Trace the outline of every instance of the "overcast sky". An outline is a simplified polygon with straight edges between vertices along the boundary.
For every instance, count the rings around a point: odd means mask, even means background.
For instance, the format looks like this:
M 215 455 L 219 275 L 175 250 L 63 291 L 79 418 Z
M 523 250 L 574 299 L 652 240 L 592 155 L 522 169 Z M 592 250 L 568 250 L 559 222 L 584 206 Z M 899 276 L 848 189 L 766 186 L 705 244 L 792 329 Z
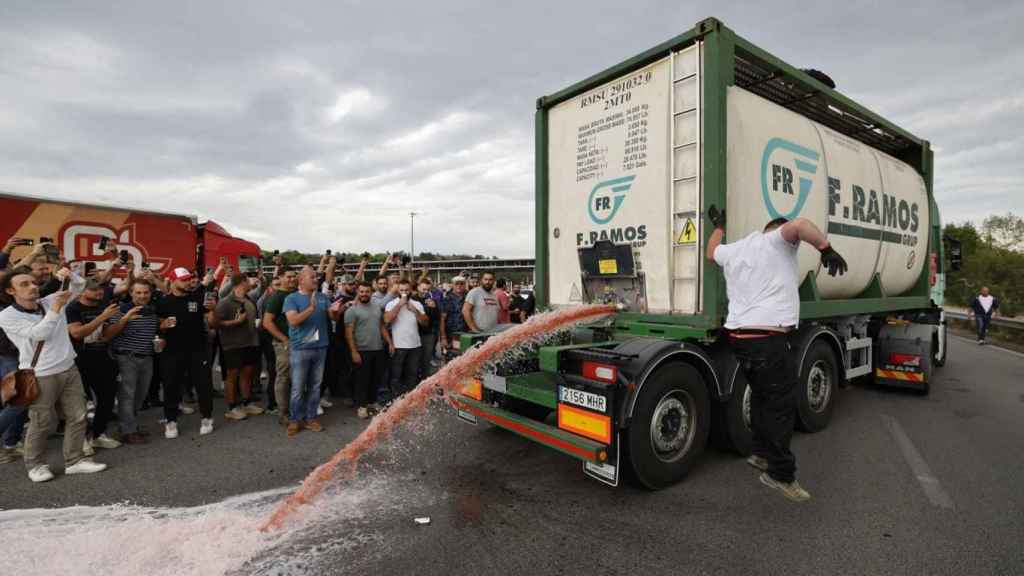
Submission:
M 0 190 L 196 214 L 269 248 L 348 251 L 408 249 L 409 211 L 417 210 L 417 251 L 463 252 L 514 257 L 533 255 L 533 113 L 537 99 L 682 32 L 704 17 L 717 16 L 742 36 L 793 64 L 827 70 L 846 94 L 933 144 L 936 151 L 936 193 L 945 220 L 980 219 L 992 213 L 1024 212 L 1024 56 L 1019 34 L 1024 2 L 750 2 L 650 2 L 490 1 L 168 2 L 3 1 L 0 10 Z

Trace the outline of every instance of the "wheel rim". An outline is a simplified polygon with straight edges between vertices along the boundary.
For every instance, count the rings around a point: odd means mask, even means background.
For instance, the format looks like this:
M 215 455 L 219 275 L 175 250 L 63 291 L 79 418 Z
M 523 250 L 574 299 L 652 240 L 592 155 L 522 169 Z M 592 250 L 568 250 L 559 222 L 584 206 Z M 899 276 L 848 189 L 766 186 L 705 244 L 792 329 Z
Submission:
M 749 385 L 746 385 L 744 391 L 742 401 L 742 416 L 745 426 L 749 429 L 751 429 L 751 389 Z
M 818 360 L 811 367 L 808 374 L 807 396 L 810 409 L 816 413 L 820 413 L 824 412 L 829 403 L 832 390 L 832 383 L 831 372 L 826 361 L 822 360 Z
M 661 398 L 657 405 L 651 418 L 650 433 L 651 442 L 654 453 L 658 459 L 667 462 L 675 461 L 687 452 L 692 442 L 696 427 L 696 413 L 694 400 L 687 392 L 677 390 L 668 393 Z

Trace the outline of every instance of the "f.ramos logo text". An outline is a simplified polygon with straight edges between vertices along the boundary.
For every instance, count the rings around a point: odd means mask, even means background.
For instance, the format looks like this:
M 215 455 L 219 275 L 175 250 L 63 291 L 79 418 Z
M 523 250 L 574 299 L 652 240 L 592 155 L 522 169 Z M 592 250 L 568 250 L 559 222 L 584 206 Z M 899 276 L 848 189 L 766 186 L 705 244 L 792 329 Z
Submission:
M 594 186 L 588 198 L 588 213 L 592 222 L 599 225 L 607 224 L 614 218 L 622 205 L 628 192 L 631 188 L 636 177 L 635 175 L 630 175 L 600 182 Z

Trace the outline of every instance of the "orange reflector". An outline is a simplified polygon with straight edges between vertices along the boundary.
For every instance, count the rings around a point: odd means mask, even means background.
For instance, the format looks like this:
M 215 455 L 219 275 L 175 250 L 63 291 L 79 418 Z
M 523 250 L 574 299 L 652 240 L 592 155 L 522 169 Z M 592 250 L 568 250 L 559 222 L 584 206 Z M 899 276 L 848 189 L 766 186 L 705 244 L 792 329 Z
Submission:
M 925 373 L 919 373 L 895 371 L 876 369 L 876 377 L 895 380 L 918 382 L 925 382 Z
M 610 417 L 575 408 L 565 404 L 558 404 L 558 427 L 567 431 L 607 444 L 611 444 L 611 421 Z
M 478 401 L 482 401 L 482 382 L 478 379 L 475 378 L 468 380 L 461 390 L 463 394 Z

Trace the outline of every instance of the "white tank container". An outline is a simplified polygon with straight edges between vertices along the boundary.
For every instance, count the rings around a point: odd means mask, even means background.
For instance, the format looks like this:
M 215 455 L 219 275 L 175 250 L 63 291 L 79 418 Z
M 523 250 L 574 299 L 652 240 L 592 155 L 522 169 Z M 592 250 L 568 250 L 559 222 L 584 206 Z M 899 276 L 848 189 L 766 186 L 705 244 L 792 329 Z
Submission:
M 761 231 L 766 223 L 777 217 L 809 219 L 825 232 L 833 246 L 847 261 L 851 269 L 842 277 L 832 277 L 820 266 L 818 251 L 804 244 L 799 251 L 801 278 L 815 272 L 820 295 L 826 299 L 852 298 L 862 292 L 878 273 L 884 295 L 897 296 L 909 290 L 916 283 L 926 259 L 929 213 L 926 186 L 920 175 L 909 165 L 740 88 L 732 87 L 728 93 L 728 137 L 727 242 Z

